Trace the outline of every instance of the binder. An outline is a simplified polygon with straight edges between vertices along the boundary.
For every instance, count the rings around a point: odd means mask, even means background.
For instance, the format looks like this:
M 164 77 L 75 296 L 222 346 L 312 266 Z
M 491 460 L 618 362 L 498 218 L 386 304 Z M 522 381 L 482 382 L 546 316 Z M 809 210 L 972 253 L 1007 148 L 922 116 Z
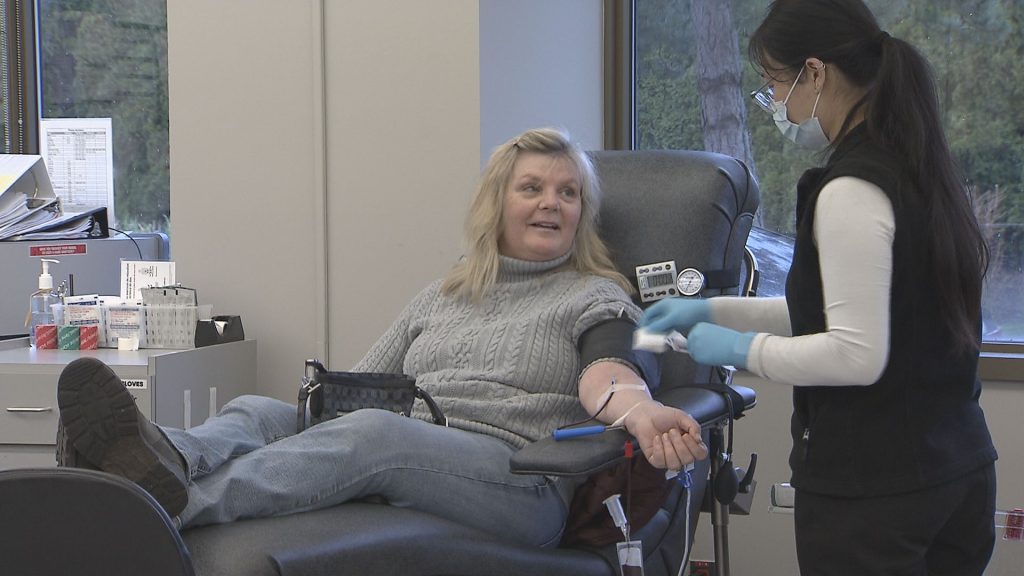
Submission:
M 109 236 L 108 217 L 106 207 L 91 208 L 83 212 L 64 213 L 60 200 L 55 193 L 42 156 L 8 154 L 0 156 L 0 240 L 38 240 L 100 238 Z
M 67 212 L 39 225 L 12 236 L 6 236 L 0 230 L 0 240 L 17 241 L 36 241 L 51 240 L 109 238 L 108 214 L 106 207 L 99 207 L 81 212 Z

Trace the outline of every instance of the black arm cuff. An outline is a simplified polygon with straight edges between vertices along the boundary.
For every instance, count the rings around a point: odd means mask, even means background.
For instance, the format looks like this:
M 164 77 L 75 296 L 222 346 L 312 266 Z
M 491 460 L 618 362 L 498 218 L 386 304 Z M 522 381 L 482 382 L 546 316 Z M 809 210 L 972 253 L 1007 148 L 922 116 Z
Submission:
M 597 324 L 582 334 L 578 343 L 581 370 L 595 361 L 605 358 L 616 358 L 629 363 L 637 368 L 641 377 L 646 381 L 649 389 L 653 391 L 657 388 L 660 381 L 660 371 L 657 357 L 649 352 L 632 349 L 633 334 L 635 327 L 633 321 L 626 318 L 613 318 Z

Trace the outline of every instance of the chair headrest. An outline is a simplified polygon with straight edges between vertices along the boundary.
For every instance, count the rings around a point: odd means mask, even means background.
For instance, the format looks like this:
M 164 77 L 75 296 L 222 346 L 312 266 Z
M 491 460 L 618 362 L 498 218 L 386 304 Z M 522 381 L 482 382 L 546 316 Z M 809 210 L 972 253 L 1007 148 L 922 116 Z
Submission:
M 595 151 L 589 153 L 594 163 L 602 188 L 601 234 L 611 251 L 616 267 L 636 285 L 636 267 L 674 260 L 677 272 L 691 266 L 708 276 L 708 287 L 702 295 L 736 294 L 745 245 L 759 201 L 759 189 L 746 167 L 733 157 L 702 151 Z

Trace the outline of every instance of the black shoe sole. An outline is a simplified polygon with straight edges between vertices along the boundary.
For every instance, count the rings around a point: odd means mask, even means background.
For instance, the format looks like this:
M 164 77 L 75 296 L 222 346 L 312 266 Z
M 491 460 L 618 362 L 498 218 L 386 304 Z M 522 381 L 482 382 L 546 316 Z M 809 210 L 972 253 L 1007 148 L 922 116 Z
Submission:
M 88 357 L 77 359 L 67 365 L 60 375 L 58 386 L 58 402 L 60 417 L 68 442 L 89 461 L 101 470 L 121 476 L 134 482 L 151 494 L 171 517 L 178 516 L 187 503 L 187 487 L 182 478 L 175 474 L 172 467 L 179 464 L 165 461 L 147 442 L 141 435 L 139 418 L 143 417 L 138 411 L 133 398 L 116 374 L 99 360 Z
M 76 450 L 70 441 L 67 434 L 62 421 L 58 420 L 58 429 L 56 439 L 56 461 L 58 467 L 64 467 L 79 468 L 93 470 L 100 470 L 97 466 L 88 461 L 81 453 Z

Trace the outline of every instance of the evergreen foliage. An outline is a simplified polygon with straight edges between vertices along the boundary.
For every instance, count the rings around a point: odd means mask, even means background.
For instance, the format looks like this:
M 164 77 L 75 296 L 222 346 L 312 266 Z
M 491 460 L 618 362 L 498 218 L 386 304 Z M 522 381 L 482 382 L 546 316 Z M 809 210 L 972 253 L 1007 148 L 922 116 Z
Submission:
M 168 94 L 166 0 L 39 0 L 39 24 L 41 112 L 43 118 L 112 118 L 113 139 L 114 201 L 117 219 L 122 229 L 167 231 L 169 222 Z

